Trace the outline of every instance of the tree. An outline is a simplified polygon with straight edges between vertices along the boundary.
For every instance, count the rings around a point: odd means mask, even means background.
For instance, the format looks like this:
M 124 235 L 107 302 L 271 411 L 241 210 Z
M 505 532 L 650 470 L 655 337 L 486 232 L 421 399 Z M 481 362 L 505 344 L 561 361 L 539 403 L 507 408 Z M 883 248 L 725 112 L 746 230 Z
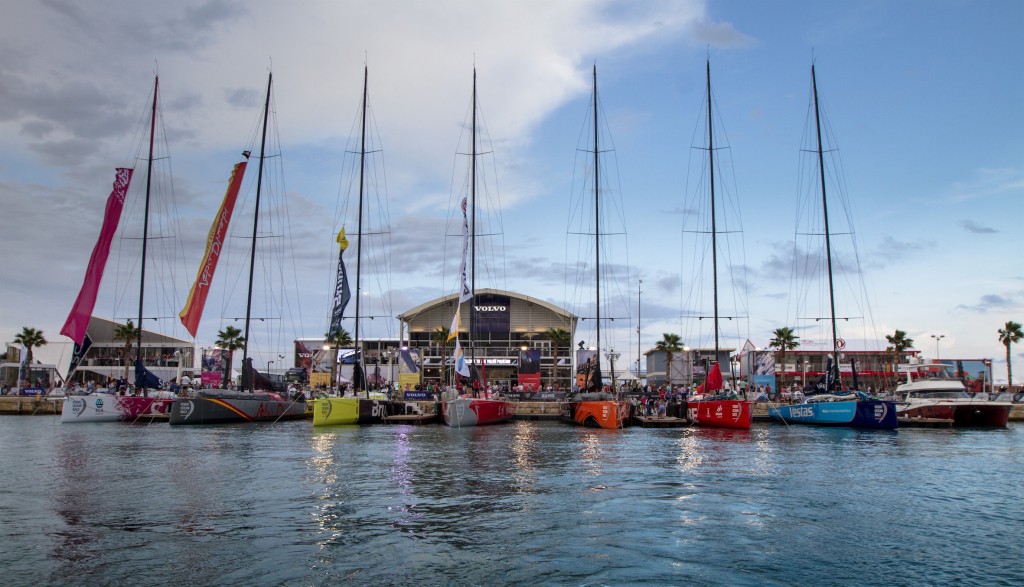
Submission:
M 331 352 L 331 390 L 333 391 L 337 383 L 337 350 L 341 348 L 348 347 L 353 344 L 353 340 L 349 332 L 343 328 L 340 328 L 333 333 L 329 332 L 325 334 L 325 342 Z
M 781 371 L 785 373 L 785 355 L 787 351 L 795 349 L 799 347 L 799 342 L 792 328 L 788 327 L 782 327 L 774 330 L 772 334 L 773 338 L 769 342 L 769 348 L 777 348 L 780 352 L 780 359 Z M 780 379 L 779 384 L 785 383 Z
M 680 336 L 675 334 L 667 333 L 663 333 L 663 338 L 655 344 L 654 349 L 665 353 L 666 357 L 666 383 L 672 385 L 671 376 L 671 368 L 673 353 L 683 350 Z
M 442 385 L 446 380 L 446 368 L 448 341 L 451 332 L 449 326 L 438 326 L 431 334 L 431 340 L 439 346 L 442 350 L 441 357 L 441 379 Z
M 893 353 L 893 372 L 898 384 L 899 377 L 898 366 L 899 356 L 906 350 L 913 347 L 914 341 L 908 338 L 906 332 L 898 329 L 891 335 L 885 335 L 886 341 L 890 344 L 885 351 Z
M 230 374 L 233 364 L 234 351 L 245 348 L 245 341 L 241 330 L 233 326 L 228 326 L 218 332 L 218 337 L 214 345 L 221 349 L 228 351 L 228 359 L 225 363 L 225 371 L 223 375 L 222 384 L 226 388 L 230 382 Z
M 1006 348 L 1007 377 L 1008 389 L 1013 387 L 1012 376 L 1011 345 L 1021 340 L 1024 336 L 1024 332 L 1021 324 L 1013 321 L 1007 321 L 1002 329 L 998 330 L 999 336 L 999 340 Z
M 126 324 L 117 326 L 114 331 L 114 339 L 124 341 L 124 349 L 123 353 L 124 367 L 124 380 L 131 381 L 129 377 L 130 372 L 132 344 L 139 336 L 139 327 L 135 326 L 132 320 L 128 320 Z
M 557 382 L 558 372 L 558 352 L 560 347 L 568 347 L 571 342 L 571 335 L 566 329 L 553 327 L 546 330 L 544 334 L 551 343 L 552 357 L 553 358 L 551 378 L 553 382 Z
M 23 374 L 24 379 L 31 381 L 31 367 L 34 357 L 33 348 L 44 346 L 48 343 L 44 336 L 43 331 L 28 327 L 23 327 L 22 331 L 14 337 L 14 343 L 26 346 L 26 360 L 27 372 Z M 21 387 L 21 381 L 17 384 Z

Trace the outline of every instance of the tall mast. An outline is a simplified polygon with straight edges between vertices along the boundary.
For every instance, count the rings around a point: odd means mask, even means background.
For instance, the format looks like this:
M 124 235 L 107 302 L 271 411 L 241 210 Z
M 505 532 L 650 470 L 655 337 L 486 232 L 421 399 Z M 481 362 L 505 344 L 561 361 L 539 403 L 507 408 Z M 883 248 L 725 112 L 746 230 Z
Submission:
M 473 74 L 472 104 L 471 143 L 471 190 L 470 194 L 471 214 L 470 239 L 471 259 L 471 280 L 470 284 L 472 299 L 470 306 L 469 327 L 469 334 L 471 365 L 475 365 L 474 321 L 476 310 L 475 287 L 475 236 L 476 200 L 476 169 L 477 147 L 476 127 L 477 113 L 477 105 L 476 70 L 474 65 Z
M 600 257 L 599 192 L 599 157 L 598 134 L 598 117 L 596 63 L 593 67 L 593 108 L 594 142 L 594 202 L 595 234 L 595 279 L 596 301 L 596 336 L 597 364 L 600 365 L 601 341 L 601 335 L 600 270 Z
M 833 359 L 838 367 L 838 341 L 834 291 L 829 222 L 826 193 L 825 170 L 823 160 L 823 150 L 821 132 L 820 112 L 814 65 L 812 63 L 812 83 L 814 99 L 817 140 L 817 149 L 824 221 L 824 228 L 828 274 L 830 309 L 830 317 L 832 333 L 832 339 Z
M 638 351 L 637 358 L 637 374 L 636 374 L 638 382 L 640 378 L 641 344 L 640 338 L 641 332 L 641 294 L 642 280 L 638 280 L 638 303 L 637 326 L 636 328 L 637 332 L 637 347 Z
M 243 374 L 248 364 L 248 358 L 252 297 L 258 226 L 260 202 L 265 155 L 265 148 L 269 114 L 269 106 L 272 83 L 272 71 L 268 76 L 268 80 L 263 123 L 256 195 L 250 258 L 250 265 L 245 323 L 243 354 Z M 249 390 L 254 391 L 254 374 L 250 368 L 248 380 Z
M 718 362 L 719 352 L 719 317 L 718 294 L 717 261 L 717 228 L 716 223 L 714 158 L 713 135 L 712 101 L 710 79 L 710 62 L 708 58 L 706 67 L 708 112 L 707 111 L 708 129 L 708 145 L 710 189 L 711 230 L 713 271 L 713 305 L 714 309 L 713 320 L 715 343 L 715 361 Z
M 360 169 L 357 233 L 358 231 L 356 270 L 356 289 L 355 312 L 354 343 L 356 362 L 356 369 L 362 371 L 362 360 L 360 350 L 359 319 L 360 313 L 361 283 L 361 254 L 363 235 L 363 207 L 365 160 L 366 148 L 365 144 L 368 77 L 368 66 L 364 66 L 364 86 L 361 122 Z M 365 372 L 358 383 L 365 386 Z
M 156 113 L 159 81 L 159 77 L 155 76 L 154 91 L 151 115 L 151 129 L 147 165 L 147 177 L 144 216 L 140 278 L 138 313 L 137 356 L 139 362 L 143 356 L 142 347 L 142 336 L 145 278 L 149 220 L 149 215 L 153 159 Z

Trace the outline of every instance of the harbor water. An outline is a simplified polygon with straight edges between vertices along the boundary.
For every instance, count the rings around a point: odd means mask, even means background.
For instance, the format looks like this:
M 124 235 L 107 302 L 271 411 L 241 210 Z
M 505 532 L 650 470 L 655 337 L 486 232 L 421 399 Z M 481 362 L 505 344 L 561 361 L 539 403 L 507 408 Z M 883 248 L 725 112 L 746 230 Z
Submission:
M 550 422 L 520 422 L 459 430 L 435 425 L 313 428 L 309 420 L 266 425 L 171 427 L 165 424 L 60 424 L 58 416 L 0 417 L 0 546 L 4 585 L 528 585 L 988 585 L 1024 585 L 1024 426 L 995 431 L 910 429 L 887 432 L 755 424 L 752 430 L 666 429 L 591 430 Z

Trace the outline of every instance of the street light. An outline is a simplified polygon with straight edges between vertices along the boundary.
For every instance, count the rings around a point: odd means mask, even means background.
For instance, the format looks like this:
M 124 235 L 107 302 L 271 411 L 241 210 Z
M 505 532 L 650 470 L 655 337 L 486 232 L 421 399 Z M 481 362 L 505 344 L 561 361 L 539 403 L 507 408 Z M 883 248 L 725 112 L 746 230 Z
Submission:
M 267 370 L 268 376 L 271 372 L 271 366 L 274 362 L 273 360 L 269 360 L 268 362 L 268 366 Z
M 616 359 L 620 358 L 621 354 L 614 351 L 614 349 L 610 349 L 609 351 L 605 353 L 605 357 L 609 360 L 611 369 L 612 389 L 613 393 L 617 393 L 616 383 L 615 376 L 615 369 L 614 367 Z
M 935 339 L 936 345 L 936 360 L 939 360 L 940 356 L 939 350 L 940 340 L 947 335 L 942 334 L 938 335 L 932 334 L 931 338 Z

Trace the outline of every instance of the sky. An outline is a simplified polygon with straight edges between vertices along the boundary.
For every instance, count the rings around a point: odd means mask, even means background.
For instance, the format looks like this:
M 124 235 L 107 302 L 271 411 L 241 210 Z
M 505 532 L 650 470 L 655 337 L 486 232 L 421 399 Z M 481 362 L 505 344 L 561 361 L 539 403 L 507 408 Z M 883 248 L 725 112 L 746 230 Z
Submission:
M 996 333 L 1008 319 L 1024 323 L 1024 77 L 1023 2 L 932 0 L 822 2 L 610 1 L 271 1 L 6 0 L 0 37 L 0 226 L 7 252 L 0 282 L 0 339 L 9 341 L 25 326 L 42 329 L 50 342 L 36 356 L 66 366 L 71 347 L 59 332 L 77 293 L 100 226 L 115 167 L 132 164 L 156 72 L 160 77 L 161 122 L 170 169 L 185 272 L 166 278 L 184 299 L 232 166 L 251 141 L 270 70 L 274 75 L 274 109 L 282 178 L 298 258 L 289 267 L 295 311 L 278 341 L 257 349 L 258 361 L 289 354 L 291 338 L 323 335 L 331 297 L 339 213 L 351 213 L 346 160 L 361 99 L 364 65 L 381 160 L 374 185 L 385 194 L 391 236 L 386 287 L 393 315 L 454 290 L 450 236 L 458 189 L 456 177 L 475 67 L 479 100 L 489 139 L 489 184 L 500 197 L 504 279 L 495 284 L 576 311 L 579 295 L 570 288 L 570 212 L 583 175 L 577 153 L 590 109 L 592 70 L 596 64 L 603 124 L 613 141 L 622 236 L 610 246 L 624 257 L 613 280 L 624 306 L 602 337 L 630 364 L 665 333 L 679 333 L 690 346 L 705 346 L 706 336 L 692 326 L 695 272 L 684 244 L 688 190 L 697 185 L 691 160 L 704 114 L 706 61 L 710 59 L 715 113 L 728 144 L 730 196 L 741 219 L 743 247 L 730 257 L 743 268 L 741 309 L 722 344 L 767 346 L 774 328 L 794 326 L 806 348 L 819 348 L 824 338 L 802 324 L 792 280 L 812 65 L 841 159 L 866 301 L 842 327 L 848 349 L 877 350 L 895 329 L 905 330 L 923 355 L 944 358 L 992 358 L 995 380 L 1006 380 L 1005 350 Z M 94 314 L 114 318 L 133 315 L 124 280 L 105 278 Z M 209 303 L 195 344 L 208 347 L 236 313 L 224 302 Z M 362 336 L 395 335 L 393 322 L 374 319 Z M 1017 379 L 1024 378 L 1023 343 L 1012 350 Z

